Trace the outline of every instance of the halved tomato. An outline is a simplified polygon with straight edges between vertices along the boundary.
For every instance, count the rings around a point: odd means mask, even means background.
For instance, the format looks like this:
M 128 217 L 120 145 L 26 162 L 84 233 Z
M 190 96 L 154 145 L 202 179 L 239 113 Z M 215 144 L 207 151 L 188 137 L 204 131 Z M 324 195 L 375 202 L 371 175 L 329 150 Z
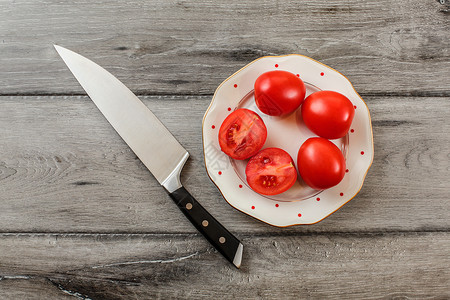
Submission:
M 237 109 L 228 116 L 223 122 L 219 130 L 219 144 L 223 152 L 232 158 L 239 160 L 247 159 L 257 153 L 263 146 L 267 137 L 267 130 L 263 121 L 259 115 L 252 111 L 247 109 Z
M 297 172 L 294 166 L 294 163 L 290 155 L 285 151 L 279 148 L 266 148 L 251 158 L 248 163 L 245 170 L 247 181 L 251 188 L 256 192 L 265 195 L 276 195 L 286 191 L 297 181 Z

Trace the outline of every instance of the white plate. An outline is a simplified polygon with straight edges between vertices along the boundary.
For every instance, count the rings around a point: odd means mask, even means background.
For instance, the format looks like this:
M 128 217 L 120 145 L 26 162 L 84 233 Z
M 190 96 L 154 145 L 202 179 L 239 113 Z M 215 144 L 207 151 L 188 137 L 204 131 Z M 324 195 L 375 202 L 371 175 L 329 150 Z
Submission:
M 373 160 L 373 139 L 370 115 L 367 106 L 354 89 L 348 79 L 335 70 L 310 58 L 299 55 L 287 55 L 285 56 L 268 56 L 255 60 L 224 81 L 217 89 L 210 105 L 203 118 L 203 141 L 205 164 L 209 176 L 221 192 L 227 202 L 236 209 L 269 224 L 282 227 L 301 224 L 311 224 L 319 222 L 337 210 L 355 196 L 360 190 L 368 170 Z M 240 108 L 248 108 L 259 114 L 264 121 L 268 130 L 267 140 L 263 148 L 278 147 L 288 151 L 296 164 L 298 149 L 305 140 L 315 135 L 303 124 L 299 110 L 285 117 L 274 117 L 263 114 L 256 106 L 253 94 L 254 83 L 257 77 L 270 70 L 284 70 L 296 74 L 304 81 L 308 95 L 317 90 L 332 90 L 343 94 L 351 100 L 355 108 L 355 114 L 349 134 L 342 139 L 332 140 L 342 151 L 346 159 L 346 173 L 343 180 L 336 186 L 323 191 L 311 189 L 301 179 L 290 189 L 284 193 L 274 196 L 263 196 L 253 191 L 247 184 L 244 170 L 248 160 L 240 161 L 231 159 L 220 150 L 218 139 L 218 131 L 224 119 L 234 110 Z

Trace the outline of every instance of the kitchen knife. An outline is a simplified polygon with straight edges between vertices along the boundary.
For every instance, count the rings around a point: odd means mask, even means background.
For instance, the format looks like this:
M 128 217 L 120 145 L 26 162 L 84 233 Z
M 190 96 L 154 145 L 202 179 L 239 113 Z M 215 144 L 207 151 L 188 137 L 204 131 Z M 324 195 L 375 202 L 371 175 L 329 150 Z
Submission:
M 109 122 L 161 185 L 166 189 L 170 196 L 185 215 L 192 223 L 223 256 L 238 268 L 241 264 L 243 249 L 242 243 L 204 209 L 189 193 L 182 185 L 180 181 L 180 174 L 189 154 L 149 109 L 121 82 L 106 70 L 90 60 L 72 51 L 54 44 L 56 50 L 80 84 L 89 96 Z

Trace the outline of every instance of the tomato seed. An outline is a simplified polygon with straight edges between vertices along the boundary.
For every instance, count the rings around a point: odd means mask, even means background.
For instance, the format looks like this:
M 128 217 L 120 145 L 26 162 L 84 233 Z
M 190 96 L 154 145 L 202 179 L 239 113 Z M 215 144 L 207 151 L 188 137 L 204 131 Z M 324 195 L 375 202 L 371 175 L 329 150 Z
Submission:
M 266 176 L 261 176 L 260 178 L 263 186 L 267 187 L 276 186 L 277 184 L 277 177 L 272 175 L 264 175 Z

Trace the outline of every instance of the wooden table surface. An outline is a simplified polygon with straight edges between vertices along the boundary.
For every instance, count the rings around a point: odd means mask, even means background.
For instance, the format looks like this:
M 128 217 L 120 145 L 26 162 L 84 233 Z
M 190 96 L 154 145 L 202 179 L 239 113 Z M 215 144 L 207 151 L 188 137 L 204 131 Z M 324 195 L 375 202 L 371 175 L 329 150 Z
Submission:
M 449 7 L 434 0 L 252 1 L 108 1 L 0 0 L 0 299 L 72 299 L 237 298 L 446 299 L 450 298 L 450 120 L 450 34 Z M 257 57 L 291 53 L 303 54 L 324 63 L 346 75 L 369 107 L 372 119 L 375 157 L 360 193 L 338 211 L 318 224 L 285 228 L 272 227 L 234 209 L 224 199 L 208 177 L 204 167 L 201 132 L 202 118 L 218 84 Z M 191 225 L 152 176 L 98 111 L 56 53 L 52 44 L 59 44 L 89 57 L 113 73 L 144 101 L 192 155 L 181 176 L 185 186 L 213 215 L 244 243 L 244 255 L 241 269 L 233 268 Z

